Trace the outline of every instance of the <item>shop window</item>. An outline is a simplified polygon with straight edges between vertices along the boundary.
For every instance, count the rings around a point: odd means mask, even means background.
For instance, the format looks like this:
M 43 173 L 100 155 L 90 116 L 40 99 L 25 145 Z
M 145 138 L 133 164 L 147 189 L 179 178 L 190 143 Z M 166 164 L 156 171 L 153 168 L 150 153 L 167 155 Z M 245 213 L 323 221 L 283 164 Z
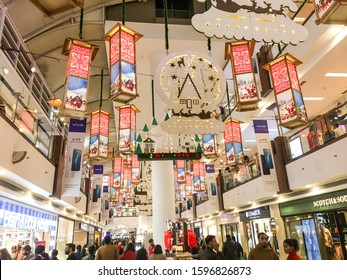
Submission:
M 183 0 L 167 0 L 168 16 L 170 18 L 189 18 L 191 17 L 189 8 L 191 5 L 191 1 Z M 164 17 L 164 5 L 163 0 L 156 0 L 156 17 Z

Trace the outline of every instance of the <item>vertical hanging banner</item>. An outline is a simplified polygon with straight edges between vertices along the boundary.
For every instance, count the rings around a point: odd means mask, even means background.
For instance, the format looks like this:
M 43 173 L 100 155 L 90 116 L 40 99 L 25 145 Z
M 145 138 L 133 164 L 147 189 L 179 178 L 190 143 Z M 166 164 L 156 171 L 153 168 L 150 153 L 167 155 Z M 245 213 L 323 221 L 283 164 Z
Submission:
M 83 117 L 86 111 L 88 82 L 90 69 L 90 64 L 94 59 L 100 47 L 89 43 L 75 39 L 67 37 L 64 43 L 62 54 L 68 55 L 68 60 L 66 74 L 66 83 L 62 111 L 62 115 L 69 117 L 77 117 L 75 118 Z
M 109 126 L 109 113 L 105 112 L 101 110 L 97 110 L 91 114 L 90 136 L 89 155 L 91 159 L 104 158 L 108 158 L 108 148 Z
M 104 221 L 108 221 L 109 217 L 109 207 L 110 209 L 109 202 L 109 176 L 107 175 L 103 177 L 102 195 L 101 200 L 102 205 L 101 214 L 101 220 Z
M 255 43 L 254 41 L 241 40 L 240 41 L 233 42 L 226 45 L 226 59 L 230 58 L 233 76 L 236 100 L 237 104 L 237 111 L 247 111 L 254 110 L 258 109 L 258 105 L 259 99 L 254 70 L 252 58 L 252 54 L 254 49 Z
M 272 80 L 279 117 L 281 125 L 286 128 L 292 129 L 306 125 L 308 122 L 307 112 L 305 106 L 299 81 L 296 66 L 303 63 L 288 53 L 263 66 L 263 68 L 270 72 Z
M 140 179 L 140 162 L 138 160 L 138 156 L 135 154 L 133 154 L 132 157 L 132 184 L 136 184 L 134 185 L 140 184 L 141 180 Z
M 70 120 L 68 137 L 66 151 L 66 157 L 65 170 L 63 180 L 63 196 L 67 196 L 78 197 L 80 196 L 81 172 L 83 156 L 84 141 L 86 132 L 86 119 L 80 120 L 75 119 L 71 118 Z
M 137 92 L 136 75 L 136 53 L 135 42 L 144 36 L 135 31 L 119 23 L 118 23 L 105 34 L 103 38 L 104 40 L 109 42 L 109 48 L 110 52 L 109 59 L 110 74 L 111 78 L 110 80 L 111 84 L 110 94 L 109 98 L 114 101 L 122 103 L 127 103 L 134 99 L 138 96 Z
M 101 213 L 101 195 L 103 183 L 103 165 L 94 165 L 93 168 L 92 186 L 91 203 L 91 207 L 90 214 L 92 215 L 96 214 Z
M 185 173 L 185 161 L 183 160 L 177 160 L 176 162 L 177 174 L 178 178 L 177 176 L 177 181 L 180 185 L 181 184 L 186 182 Z
M 204 166 L 204 162 L 196 161 L 194 161 L 193 164 L 193 191 L 196 192 L 202 192 L 206 191 L 205 179 L 204 174 L 205 176 Z
M 269 134 L 268 125 L 266 120 L 253 120 L 253 124 L 256 137 L 258 154 L 259 156 L 263 182 L 265 190 L 269 191 L 273 191 L 278 190 L 278 184 L 276 174 L 273 157 L 271 147 L 270 139 Z
M 225 146 L 227 164 L 236 165 L 243 164 L 243 155 L 242 142 L 240 124 L 241 122 L 237 120 L 233 119 L 229 119 L 224 122 L 226 123 L 225 124 L 226 128 L 224 132 Z
M 135 149 L 136 141 L 136 112 L 140 112 L 135 105 L 126 105 L 124 106 L 116 107 L 119 111 L 119 151 L 124 154 L 134 153 Z
M 114 178 L 113 184 L 114 183 L 113 187 L 116 189 L 120 189 L 122 187 L 123 173 L 123 158 L 121 157 L 119 157 L 114 159 L 114 168 L 113 172 Z

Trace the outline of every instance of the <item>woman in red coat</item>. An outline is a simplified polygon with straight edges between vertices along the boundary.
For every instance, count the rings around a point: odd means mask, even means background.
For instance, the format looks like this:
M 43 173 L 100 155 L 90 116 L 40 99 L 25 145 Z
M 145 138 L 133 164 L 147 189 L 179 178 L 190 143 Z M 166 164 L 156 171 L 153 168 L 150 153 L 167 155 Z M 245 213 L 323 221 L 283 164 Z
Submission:
M 129 243 L 127 246 L 126 250 L 124 252 L 121 256 L 120 259 L 123 260 L 135 260 L 136 258 L 136 253 L 135 248 L 133 243 Z
M 285 239 L 283 243 L 283 247 L 286 254 L 288 254 L 287 260 L 302 260 L 302 259 L 297 253 L 297 252 L 299 249 L 298 241 L 295 239 Z

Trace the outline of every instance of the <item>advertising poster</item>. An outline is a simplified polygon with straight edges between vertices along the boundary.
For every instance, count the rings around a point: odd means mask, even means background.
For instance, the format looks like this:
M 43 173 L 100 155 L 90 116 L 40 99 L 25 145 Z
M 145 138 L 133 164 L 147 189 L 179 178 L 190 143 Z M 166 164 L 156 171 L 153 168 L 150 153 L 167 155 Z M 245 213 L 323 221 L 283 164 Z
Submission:
M 254 129 L 256 137 L 258 153 L 260 161 L 260 165 L 261 169 L 263 182 L 265 190 L 269 191 L 273 191 L 278 190 L 278 184 L 276 174 L 271 146 L 269 134 L 268 125 L 266 120 L 253 120 Z
M 63 196 L 80 197 L 81 171 L 82 167 L 83 155 L 84 142 L 86 131 L 86 119 L 80 120 L 71 118 L 70 120 L 68 137 L 67 142 L 65 162 L 65 170 L 63 178 Z
M 101 213 L 101 194 L 103 190 L 103 165 L 94 165 L 93 167 L 92 188 L 91 199 L 91 203 L 90 214 L 92 215 L 96 214 Z

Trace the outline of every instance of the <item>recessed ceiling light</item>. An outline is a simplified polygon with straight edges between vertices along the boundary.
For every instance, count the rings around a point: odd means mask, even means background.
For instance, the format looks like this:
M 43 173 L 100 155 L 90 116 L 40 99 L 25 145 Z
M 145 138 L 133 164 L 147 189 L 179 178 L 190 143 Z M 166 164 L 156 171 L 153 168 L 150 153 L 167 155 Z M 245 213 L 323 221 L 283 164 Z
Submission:
M 325 99 L 324 97 L 304 97 L 303 99 L 306 101 L 321 101 Z
M 347 73 L 326 73 L 325 76 L 328 77 L 347 77 Z
M 294 22 L 301 22 L 305 21 L 305 18 L 297 17 L 295 17 L 294 20 Z
M 9 71 L 8 69 L 4 67 L 3 69 L 4 75 L 6 75 L 10 72 Z
M 35 67 L 31 67 L 31 71 L 33 74 L 36 70 L 36 68 Z
M 256 142 L 256 140 L 248 139 L 243 141 L 248 142 L 254 142 L 252 143 Z
M 246 148 L 244 149 L 242 150 L 244 151 L 252 151 L 252 149 Z

